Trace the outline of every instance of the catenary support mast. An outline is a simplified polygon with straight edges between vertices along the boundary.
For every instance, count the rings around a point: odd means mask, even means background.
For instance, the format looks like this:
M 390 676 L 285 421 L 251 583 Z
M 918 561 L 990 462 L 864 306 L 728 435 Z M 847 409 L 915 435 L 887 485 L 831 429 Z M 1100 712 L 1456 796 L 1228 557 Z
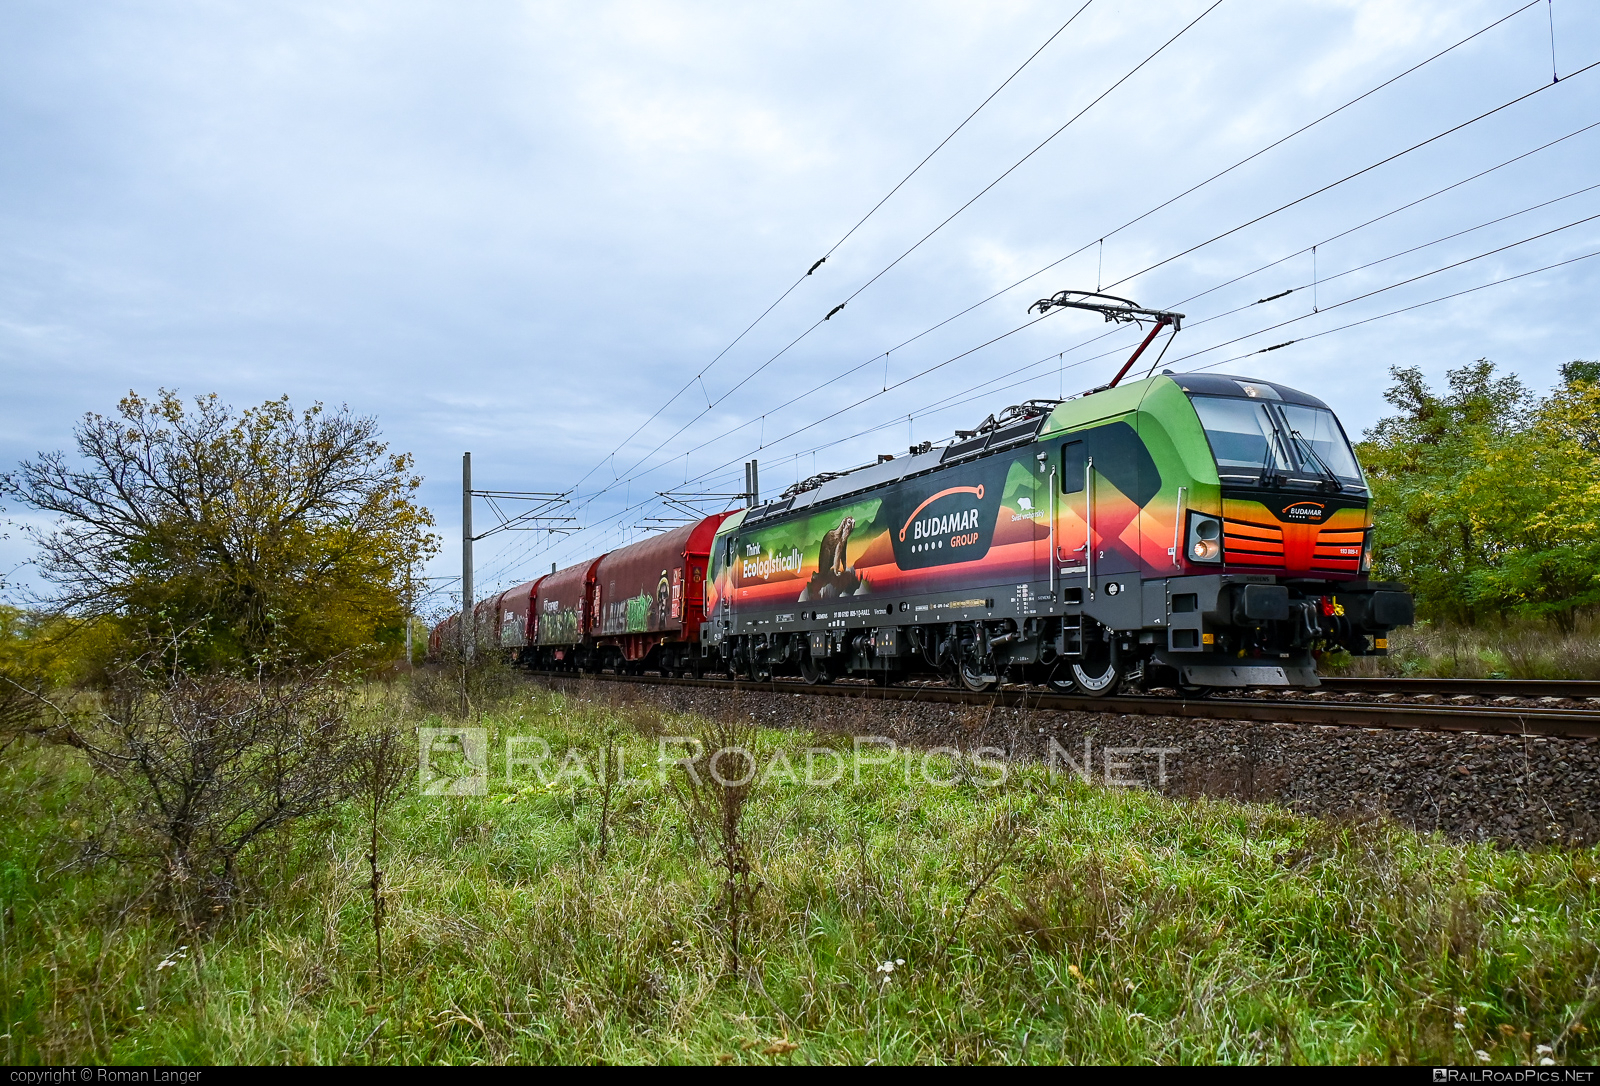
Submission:
M 462 623 L 463 654 L 469 659 L 473 656 L 475 636 L 473 616 L 473 553 L 471 453 L 465 452 L 463 456 L 462 478 L 463 482 L 463 510 Z

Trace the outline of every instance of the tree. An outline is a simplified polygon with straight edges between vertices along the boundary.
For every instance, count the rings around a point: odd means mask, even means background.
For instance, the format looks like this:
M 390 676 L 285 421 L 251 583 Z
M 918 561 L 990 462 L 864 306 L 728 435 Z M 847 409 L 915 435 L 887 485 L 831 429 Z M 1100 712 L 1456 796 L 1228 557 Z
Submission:
M 381 995 L 384 987 L 383 924 L 387 911 L 385 891 L 385 873 L 380 863 L 380 848 L 384 816 L 412 778 L 411 774 L 416 762 L 415 752 L 407 747 L 402 729 L 391 721 L 381 720 L 354 745 L 352 761 L 352 790 L 369 820 L 370 842 L 367 858 L 370 874 L 368 886 L 371 895 L 377 986 Z
M 42 710 L 46 693 L 61 688 L 106 678 L 96 667 L 111 655 L 117 635 L 107 622 L 79 622 L 72 619 L 0 604 L 0 749 L 24 730 L 24 726 Z
M 1495 376 L 1493 363 L 1484 359 L 1448 373 L 1448 391 L 1440 396 L 1429 388 L 1419 368 L 1391 368 L 1395 383 L 1384 396 L 1400 413 L 1381 419 L 1366 435 L 1357 452 L 1375 490 L 1376 524 L 1374 561 L 1383 574 L 1410 584 L 1417 594 L 1421 612 L 1429 617 L 1471 622 L 1476 615 L 1468 584 L 1472 574 L 1497 564 L 1500 541 L 1497 527 L 1506 517 L 1504 488 L 1493 486 L 1492 452 L 1521 427 L 1530 407 L 1530 396 L 1515 376 Z
M 1547 617 L 1568 629 L 1577 610 L 1600 600 L 1600 363 L 1574 362 L 1562 367 L 1563 383 L 1543 400 L 1531 396 L 1514 375 L 1496 376 L 1493 364 L 1483 359 L 1448 374 L 1449 391 L 1436 396 L 1416 368 L 1391 370 L 1396 382 L 1385 397 L 1401 411 L 1370 429 L 1357 449 L 1374 487 L 1377 516 L 1375 562 L 1381 574 L 1409 582 L 1416 589 L 1420 612 L 1429 617 L 1471 622 L 1485 614 Z
M 188 411 L 175 393 L 163 390 L 152 400 L 129 393 L 113 418 L 87 413 L 74 431 L 81 467 L 58 451 L 24 463 L 0 485 L 21 502 L 59 517 L 53 529 L 37 533 L 40 571 L 58 588 L 49 604 L 80 617 L 114 616 L 131 636 L 148 643 L 183 644 L 192 664 L 229 665 L 319 661 L 345 654 L 377 659 L 403 640 L 405 574 L 438 548 L 430 513 L 412 500 L 419 485 L 408 454 L 391 454 L 379 438 L 375 419 L 315 405 L 297 414 L 286 396 L 237 413 L 213 396 L 198 397 Z
M 1538 405 L 1524 431 L 1498 456 L 1501 486 L 1510 493 L 1519 514 L 1504 525 L 1505 552 L 1497 565 L 1472 573 L 1469 590 L 1474 602 L 1512 613 L 1551 618 L 1561 629 L 1570 633 L 1576 609 L 1600 603 L 1600 384 L 1597 364 L 1577 362 L 1563 367 L 1563 384 Z

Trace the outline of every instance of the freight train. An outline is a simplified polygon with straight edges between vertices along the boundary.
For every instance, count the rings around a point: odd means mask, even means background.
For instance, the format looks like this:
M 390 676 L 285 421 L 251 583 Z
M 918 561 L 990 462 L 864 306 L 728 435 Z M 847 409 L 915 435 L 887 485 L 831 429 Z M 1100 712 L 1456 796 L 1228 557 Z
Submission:
M 1370 581 L 1372 522 L 1370 490 L 1340 423 L 1323 401 L 1275 382 L 1213 374 L 1166 372 L 1062 401 L 1031 401 L 1007 409 L 943 444 L 927 443 L 852 471 L 816 476 L 751 509 L 721 513 L 539 578 L 476 606 L 478 640 L 528 667 L 674 675 L 722 672 L 754 680 L 794 674 L 813 684 L 853 675 L 882 683 L 933 674 L 975 691 L 1016 680 L 1095 697 L 1128 686 L 1171 685 L 1190 692 L 1241 686 L 1313 687 L 1320 654 L 1385 655 L 1390 630 L 1413 622 L 1413 599 L 1402 585 Z M 461 636 L 454 618 L 433 632 L 434 650 Z

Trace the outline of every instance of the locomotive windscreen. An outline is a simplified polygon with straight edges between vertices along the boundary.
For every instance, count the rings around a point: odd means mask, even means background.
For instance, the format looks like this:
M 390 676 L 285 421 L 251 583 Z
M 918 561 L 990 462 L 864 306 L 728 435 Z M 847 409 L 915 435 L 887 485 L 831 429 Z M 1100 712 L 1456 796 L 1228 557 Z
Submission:
M 1332 412 L 1325 408 L 1265 399 L 1190 395 L 1207 437 L 1222 477 L 1262 482 L 1275 475 L 1314 480 L 1325 479 L 1330 473 L 1343 487 L 1364 487 L 1361 471 L 1344 433 Z

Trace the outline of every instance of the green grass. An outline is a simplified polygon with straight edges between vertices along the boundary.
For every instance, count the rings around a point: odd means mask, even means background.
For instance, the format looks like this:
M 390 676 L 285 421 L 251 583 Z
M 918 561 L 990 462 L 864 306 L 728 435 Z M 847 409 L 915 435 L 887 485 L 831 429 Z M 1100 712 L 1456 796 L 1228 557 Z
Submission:
M 488 798 L 405 798 L 388 823 L 386 860 L 392 892 L 386 994 L 376 990 L 359 815 L 306 826 L 258 856 L 251 901 L 206 935 L 183 935 L 145 909 L 132 874 L 66 866 L 99 808 L 95 787 L 68 750 L 13 750 L 0 765 L 0 891 L 5 891 L 3 1055 L 8 1063 L 455 1062 L 1477 1062 L 1476 1049 L 1498 1063 L 1536 1060 L 1542 1043 L 1564 1064 L 1596 1057 L 1600 850 L 1507 852 L 1420 836 L 1387 823 L 1327 824 L 1265 806 L 1174 800 L 1020 768 L 1000 787 L 933 788 L 891 766 L 821 789 L 773 783 L 748 814 L 760 879 L 744 968 L 730 973 L 716 908 L 720 882 L 699 857 L 680 809 L 654 777 L 624 789 L 607 859 L 597 858 L 597 789 L 568 779 L 555 787 L 506 781 L 498 755 Z M 497 756 L 508 733 L 591 747 L 620 723 L 636 773 L 656 756 L 655 731 L 686 735 L 696 724 L 644 710 L 527 691 L 485 720 Z M 973 894 L 975 863 L 1013 841 L 1013 858 Z M 836 740 L 769 730 L 762 741 L 789 752 Z
M 1535 620 L 1486 621 L 1474 626 L 1426 622 L 1390 631 L 1388 657 L 1325 658 L 1324 667 L 1333 672 L 1356 675 L 1395 675 L 1448 678 L 1574 679 L 1585 680 L 1600 679 L 1600 615 L 1578 614 L 1571 630 L 1561 631 L 1549 623 Z

